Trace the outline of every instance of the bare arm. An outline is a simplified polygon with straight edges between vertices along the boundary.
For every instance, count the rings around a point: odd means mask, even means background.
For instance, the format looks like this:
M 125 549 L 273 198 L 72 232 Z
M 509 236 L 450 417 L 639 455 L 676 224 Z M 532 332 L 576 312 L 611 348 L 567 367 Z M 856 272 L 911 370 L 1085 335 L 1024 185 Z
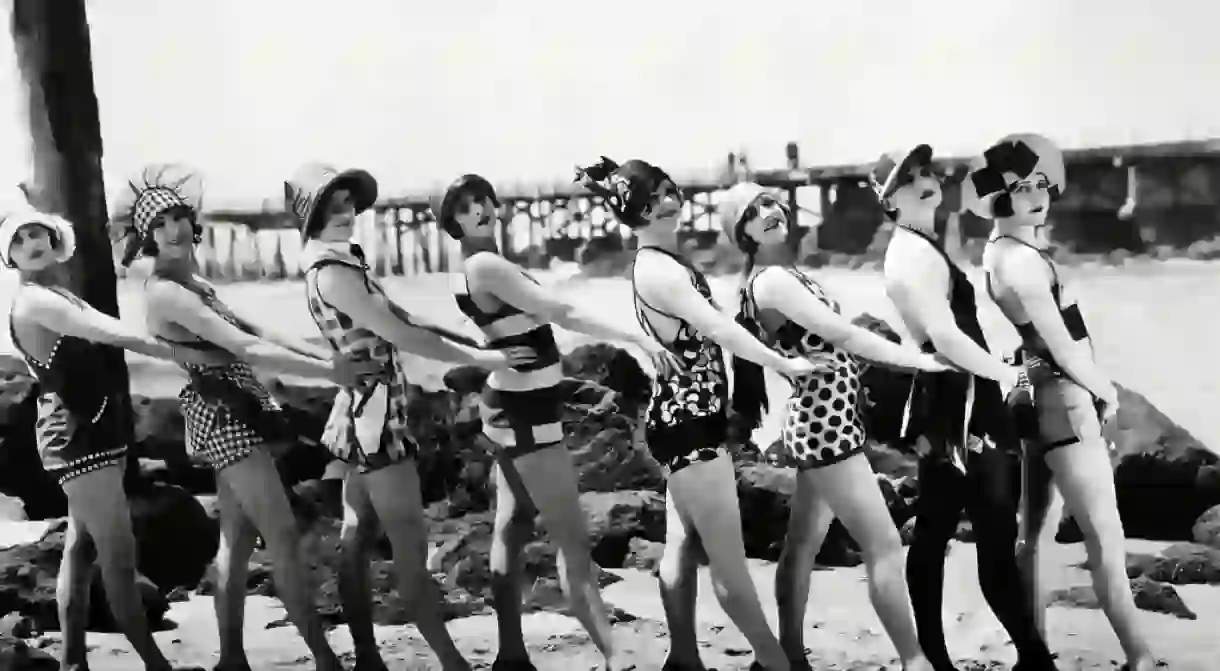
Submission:
M 790 365 L 789 360 L 775 353 L 727 315 L 713 307 L 692 284 L 687 271 L 678 264 L 667 260 L 654 263 L 637 263 L 635 270 L 636 287 L 651 305 L 687 321 L 697 330 L 733 354 L 767 367 L 786 373 Z
M 319 289 L 326 301 L 350 316 L 354 323 L 380 336 L 404 351 L 434 360 L 491 367 L 502 367 L 507 360 L 500 352 L 474 349 L 455 344 L 430 331 L 410 325 L 393 313 L 383 298 L 369 292 L 358 270 L 337 265 L 320 268 L 317 280 Z
M 305 341 L 275 330 L 266 327 L 260 324 L 248 314 L 231 306 L 230 309 L 249 325 L 253 329 L 256 337 L 285 349 L 310 358 L 328 360 L 332 358 L 332 353 L 328 350 L 313 345 Z
M 156 358 L 174 360 L 174 351 L 171 345 L 135 328 L 127 323 L 100 312 L 82 301 L 78 304 L 53 291 L 40 288 L 30 288 L 22 293 L 20 310 L 26 316 L 47 329 L 65 335 L 114 346 Z
M 206 341 L 220 347 L 253 364 L 265 366 L 289 374 L 330 379 L 333 371 L 331 362 L 327 359 L 320 360 L 291 351 L 238 328 L 223 318 L 205 304 L 198 295 L 173 282 L 155 280 L 148 284 L 149 310 L 182 327 Z
M 641 332 L 627 331 L 578 313 L 577 308 L 567 302 L 553 298 L 548 290 L 531 280 L 518 266 L 498 255 L 483 254 L 473 258 L 467 267 L 470 279 L 482 291 L 490 292 L 500 300 L 526 312 L 544 317 L 556 325 L 569 330 L 599 338 L 651 347 L 651 342 Z
M 1010 388 L 1016 384 L 1019 371 L 984 349 L 958 328 L 948 300 L 949 277 L 942 259 L 930 249 L 922 249 L 903 258 L 903 273 L 900 281 L 889 283 L 889 296 L 903 316 L 915 314 L 919 316 L 919 321 L 938 353 L 966 372 L 996 381 Z
M 938 371 L 946 369 L 935 358 L 911 347 L 896 343 L 857 325 L 814 296 L 795 276 L 783 271 L 767 271 L 758 275 L 753 286 L 753 293 L 759 307 L 773 309 L 810 332 L 839 347 L 864 359 L 900 368 Z
M 1115 399 L 1116 391 L 1113 384 L 1095 363 L 1090 351 L 1072 339 L 1051 293 L 1051 282 L 1045 262 L 1030 249 L 1012 249 L 996 267 L 998 278 L 1004 285 L 1012 287 L 1029 319 L 1059 366 L 1074 380 L 1098 398 L 1109 401 Z

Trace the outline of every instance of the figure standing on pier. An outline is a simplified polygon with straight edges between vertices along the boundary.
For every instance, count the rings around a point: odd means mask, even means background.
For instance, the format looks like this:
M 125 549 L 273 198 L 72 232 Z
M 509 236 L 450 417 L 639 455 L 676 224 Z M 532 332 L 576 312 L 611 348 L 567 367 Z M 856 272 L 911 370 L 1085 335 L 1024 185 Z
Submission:
M 1015 554 L 1019 493 L 1013 490 L 1020 443 L 1000 385 L 1019 391 L 1029 388 L 1023 369 L 1008 364 L 990 352 L 978 318 L 975 289 L 965 272 L 947 256 L 935 230 L 935 215 L 943 190 L 932 162 L 934 150 L 926 144 L 885 154 L 872 168 L 869 179 L 888 218 L 897 223 L 884 258 L 885 288 L 910 334 L 925 353 L 937 353 L 962 371 L 917 374 L 908 403 L 909 423 L 906 433 L 920 447 L 919 482 L 914 537 L 907 556 L 907 576 L 921 647 L 936 671 L 954 670 L 946 644 L 942 609 L 945 556 L 964 507 L 975 533 L 980 587 L 990 607 L 1013 639 L 1022 671 L 1044 671 L 1056 668 L 1053 658 L 1036 626 L 1030 605 L 1023 595 Z
M 296 219 L 303 239 L 307 306 L 315 323 L 335 355 L 368 366 L 368 370 L 338 393 L 322 442 L 345 465 L 339 587 L 355 649 L 357 671 L 385 671 L 374 634 L 369 569 L 370 553 L 382 528 L 391 543 L 399 592 L 414 622 L 446 671 L 469 671 L 445 626 L 443 597 L 427 569 L 427 530 L 417 463 L 417 446 L 410 434 L 407 412 L 412 389 L 399 354 L 403 352 L 440 361 L 477 365 L 495 370 L 534 361 L 534 352 L 527 346 L 488 351 L 471 339 L 424 324 L 393 302 L 370 270 L 360 247 L 351 241 L 356 217 L 376 203 L 377 182 L 366 170 L 340 170 L 313 163 L 302 167 L 285 185 L 286 208 Z
M 659 567 L 660 587 L 671 636 L 671 648 L 664 668 L 668 671 L 703 671 L 695 630 L 697 567 L 706 560 L 722 608 L 751 644 L 756 655 L 752 670 L 785 671 L 791 667 L 763 612 L 747 564 L 732 461 L 726 449 L 729 427 L 729 386 L 723 348 L 791 376 L 834 370 L 835 363 L 830 356 L 785 357 L 770 350 L 716 306 L 707 278 L 678 251 L 677 232 L 683 203 L 679 188 L 664 170 L 638 159 L 620 165 L 603 156 L 601 163 L 579 171 L 578 178 L 605 201 L 618 220 L 638 235 L 639 245 L 632 269 L 633 302 L 639 325 L 678 360 L 678 365 L 658 369 L 645 425 L 648 449 L 667 471 L 666 543 Z
M 851 322 L 819 284 L 795 266 L 787 241 L 793 215 L 777 197 L 756 183 L 746 181 L 731 188 L 719 208 L 723 233 L 747 257 L 740 290 L 738 322 L 781 356 L 805 357 L 814 354 L 831 356 L 836 364 L 832 370 L 791 379 L 792 391 L 785 407 L 782 441 L 797 467 L 796 489 L 790 503 L 791 513 L 775 576 L 775 594 L 779 612 L 780 640 L 795 671 L 810 671 L 803 634 L 811 571 L 831 523 L 837 515 L 862 549 L 873 606 L 895 646 L 905 671 L 931 669 L 920 648 L 905 575 L 902 543 L 874 473 L 864 453 L 866 434 L 860 411 L 863 401 L 860 374 L 867 364 L 934 373 L 949 370 L 937 357 L 894 342 Z M 749 430 L 759 426 L 769 405 L 762 366 L 735 356 L 733 409 Z
M 300 440 L 287 424 L 277 403 L 255 377 L 251 364 L 292 374 L 346 383 L 359 371 L 340 357 L 332 360 L 327 352 L 260 326 L 250 317 L 238 314 L 219 298 L 214 287 L 199 275 L 194 251 L 202 236 L 201 208 L 202 180 L 178 165 L 151 165 L 125 186 L 116 207 L 126 216 L 128 244 L 124 265 L 141 256 L 153 258 L 152 274 L 143 282 L 149 330 L 173 342 L 211 348 L 231 354 L 231 362 L 215 365 L 184 364 L 189 381 L 181 393 L 188 453 L 215 469 L 222 535 L 217 560 L 218 584 L 215 602 L 220 636 L 220 660 L 215 671 L 249 671 L 242 638 L 248 562 L 260 535 L 272 560 L 275 581 L 290 620 L 296 625 L 313 655 L 318 671 L 338 671 L 343 667 L 329 644 L 314 604 L 307 560 L 299 551 L 301 537 L 276 465 L 274 451 L 286 449 Z
M 995 221 L 983 258 L 987 291 L 1020 335 L 1019 358 L 1032 371 L 1034 411 L 1024 432 L 1025 515 L 1018 555 L 1027 579 L 1040 630 L 1045 637 L 1046 595 L 1039 571 L 1039 548 L 1053 542 L 1065 501 L 1084 533 L 1095 591 L 1126 655 L 1130 671 L 1149 671 L 1157 663 L 1137 622 L 1137 611 L 1127 577 L 1124 529 L 1119 515 L 1108 446 L 1101 429 L 1118 411 L 1118 389 L 1095 362 L 1094 345 L 1075 297 L 1049 252 L 1048 211 L 1067 186 L 1063 154 L 1051 141 L 1039 135 L 1019 134 L 1003 138 L 976 159 L 964 185 L 969 205 L 976 215 Z
M 187 365 L 213 365 L 229 359 L 228 355 L 196 349 L 151 336 L 95 309 L 64 288 L 68 261 L 76 250 L 73 225 L 62 218 L 30 209 L 7 212 L 0 221 L 0 262 L 18 272 L 20 281 L 9 312 L 9 331 L 14 346 L 39 384 L 36 437 L 43 468 L 57 479 L 68 501 L 68 521 L 56 593 L 63 641 L 61 668 L 70 671 L 87 671 L 86 633 L 94 560 L 99 568 L 112 615 L 148 671 L 166 671 L 174 668 L 154 641 L 136 581 L 136 544 L 123 483 L 128 437 L 121 390 L 112 387 L 102 350 L 111 346 Z

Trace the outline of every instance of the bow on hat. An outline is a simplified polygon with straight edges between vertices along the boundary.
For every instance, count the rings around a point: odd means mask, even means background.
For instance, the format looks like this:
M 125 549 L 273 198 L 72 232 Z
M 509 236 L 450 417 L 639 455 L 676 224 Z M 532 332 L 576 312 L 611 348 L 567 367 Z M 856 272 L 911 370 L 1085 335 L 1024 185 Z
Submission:
M 1034 174 L 1044 174 L 1050 184 L 1052 198 L 1058 197 L 1066 187 L 1066 172 L 1062 151 L 1052 142 L 1043 136 L 1035 134 L 1013 134 L 1002 139 L 971 161 L 969 174 L 963 183 L 963 194 L 968 202 L 967 207 L 977 215 L 986 218 L 994 217 L 994 202 L 998 196 L 1008 193 L 1014 181 L 1027 179 Z

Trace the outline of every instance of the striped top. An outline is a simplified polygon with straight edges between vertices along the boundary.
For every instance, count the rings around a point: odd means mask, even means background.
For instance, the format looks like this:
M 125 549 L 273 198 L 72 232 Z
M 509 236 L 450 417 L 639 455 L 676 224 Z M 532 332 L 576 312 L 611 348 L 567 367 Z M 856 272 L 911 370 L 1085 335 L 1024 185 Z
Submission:
M 551 324 L 543 317 L 527 313 L 516 307 L 502 302 L 499 308 L 487 312 L 476 304 L 470 292 L 468 279 L 463 274 L 463 285 L 454 295 L 459 308 L 486 335 L 488 348 L 501 350 L 519 346 L 527 346 L 534 350 L 537 358 L 529 363 L 494 371 L 488 379 L 488 384 L 491 388 L 509 392 L 534 390 L 552 386 L 559 383 L 563 378 L 560 352 L 555 340 Z M 522 271 L 529 280 L 538 283 L 535 279 Z

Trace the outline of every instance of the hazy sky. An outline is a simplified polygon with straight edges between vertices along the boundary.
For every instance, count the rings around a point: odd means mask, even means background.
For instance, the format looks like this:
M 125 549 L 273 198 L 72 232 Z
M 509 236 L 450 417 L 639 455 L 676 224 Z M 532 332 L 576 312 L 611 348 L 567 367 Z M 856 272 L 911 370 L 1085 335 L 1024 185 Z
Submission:
M 713 169 L 730 150 L 746 147 L 756 168 L 780 165 L 786 141 L 797 140 L 806 165 L 869 161 L 890 145 L 927 140 L 946 153 L 964 154 L 1009 131 L 1041 131 L 1069 145 L 1115 144 L 1220 135 L 1216 90 L 1220 77 L 1220 41 L 1214 37 L 1218 8 L 1211 0 L 921 0 L 829 1 L 792 0 L 620 0 L 600 3 L 549 0 L 89 0 L 96 86 L 101 108 L 108 192 L 143 162 L 181 160 L 205 171 L 211 206 L 281 198 L 281 181 L 303 160 L 363 165 L 379 176 L 386 195 L 424 190 L 471 170 L 500 182 L 565 180 L 575 162 L 591 162 L 599 155 L 648 158 L 678 173 Z M 25 175 L 24 136 L 16 104 L 0 107 L 0 186 Z M 0 98 L 19 101 L 11 39 L 0 30 Z M 5 23 L 11 0 L 2 2 Z

